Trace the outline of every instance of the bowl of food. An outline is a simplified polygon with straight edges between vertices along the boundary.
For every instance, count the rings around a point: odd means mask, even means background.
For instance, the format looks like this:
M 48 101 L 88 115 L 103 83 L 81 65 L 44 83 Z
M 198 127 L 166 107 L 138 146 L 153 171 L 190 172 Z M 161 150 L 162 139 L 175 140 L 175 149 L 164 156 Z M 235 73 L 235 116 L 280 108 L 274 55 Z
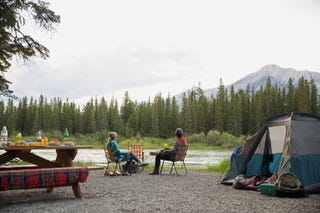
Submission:
M 48 143 L 49 146 L 60 146 L 61 144 L 62 143 L 58 140 L 56 139 L 54 140 L 53 140 L 49 142 Z

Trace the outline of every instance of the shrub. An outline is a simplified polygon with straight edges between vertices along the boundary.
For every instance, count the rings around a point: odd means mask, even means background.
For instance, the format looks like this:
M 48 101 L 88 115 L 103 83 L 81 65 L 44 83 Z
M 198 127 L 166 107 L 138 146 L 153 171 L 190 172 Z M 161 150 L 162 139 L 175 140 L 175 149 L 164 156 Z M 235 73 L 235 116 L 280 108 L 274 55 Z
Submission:
M 223 173 L 227 172 L 230 168 L 230 158 L 226 158 L 224 159 L 220 162 L 221 163 L 217 165 L 212 168 L 213 173 L 214 172 Z
M 222 132 L 218 140 L 217 141 L 216 145 L 221 146 L 222 146 L 228 149 L 229 148 L 231 148 L 237 145 L 238 143 L 238 139 L 234 136 L 226 132 Z
M 207 139 L 206 138 L 205 133 L 201 132 L 200 134 L 193 134 L 189 136 L 186 138 L 187 142 L 191 144 L 194 143 L 202 143 L 202 144 L 206 143 Z
M 210 145 L 217 145 L 217 141 L 218 141 L 220 136 L 220 132 L 216 130 L 210 130 L 207 135 L 207 144 Z

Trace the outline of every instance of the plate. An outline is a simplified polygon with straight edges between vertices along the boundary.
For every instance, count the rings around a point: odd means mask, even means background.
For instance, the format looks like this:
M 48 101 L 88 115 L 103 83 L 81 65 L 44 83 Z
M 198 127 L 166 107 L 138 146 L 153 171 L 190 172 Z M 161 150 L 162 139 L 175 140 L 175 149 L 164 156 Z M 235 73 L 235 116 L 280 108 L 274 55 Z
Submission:
M 50 143 L 49 141 L 48 145 L 51 146 L 60 146 L 61 144 L 62 143 L 52 142 Z

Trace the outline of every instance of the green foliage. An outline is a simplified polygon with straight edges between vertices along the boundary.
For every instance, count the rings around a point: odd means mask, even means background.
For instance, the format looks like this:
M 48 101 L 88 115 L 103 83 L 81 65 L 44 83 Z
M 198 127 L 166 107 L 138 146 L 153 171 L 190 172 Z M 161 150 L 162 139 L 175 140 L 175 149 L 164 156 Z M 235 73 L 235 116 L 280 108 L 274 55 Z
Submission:
M 189 144 L 198 143 L 196 142 L 200 143 L 207 144 L 207 140 L 206 136 L 203 132 L 199 134 L 193 134 L 189 136 L 186 137 L 187 140 Z
M 63 139 L 61 133 L 67 127 L 76 144 L 89 144 L 95 146 L 102 146 L 106 141 L 108 131 L 116 131 L 119 135 L 119 141 L 126 140 L 126 144 L 139 143 L 147 144 L 148 147 L 162 147 L 163 143 L 174 144 L 174 132 L 177 127 L 182 127 L 185 137 L 190 145 L 195 148 L 204 147 L 220 147 L 224 149 L 232 149 L 242 142 L 241 135 L 249 135 L 256 126 L 267 118 L 275 114 L 287 112 L 286 110 L 301 111 L 317 113 L 319 109 L 319 102 L 317 89 L 313 81 L 309 82 L 302 77 L 296 89 L 290 80 L 288 88 L 280 89 L 277 85 L 273 86 L 268 79 L 265 88 L 261 87 L 256 91 L 248 86 L 245 90 L 238 90 L 236 93 L 232 87 L 229 94 L 220 80 L 219 92 L 216 97 L 207 98 L 200 87 L 183 94 L 182 99 L 183 104 L 180 109 L 174 97 L 163 98 L 159 92 L 152 101 L 138 103 L 130 100 L 128 92 L 125 93 L 124 102 L 120 108 L 117 101 L 114 97 L 108 102 L 103 98 L 99 99 L 92 99 L 81 108 L 74 103 L 56 98 L 49 100 L 42 95 L 37 99 L 22 97 L 16 106 L 11 98 L 6 104 L 0 100 L 0 125 L 6 125 L 9 132 L 9 137 L 13 138 L 17 132 L 21 132 L 24 137 L 34 136 L 40 130 L 51 138 Z
M 234 136 L 226 132 L 222 132 L 215 145 L 220 146 L 222 146 L 226 148 L 227 149 L 229 149 L 235 147 L 239 144 L 239 139 Z
M 207 170 L 211 172 L 223 173 L 227 172 L 230 168 L 230 159 L 228 158 L 226 158 L 222 160 L 218 165 L 214 166 L 208 166 Z
M 212 145 L 216 145 L 220 136 L 220 132 L 216 130 L 210 130 L 207 135 L 207 144 Z
M 27 35 L 23 32 L 23 26 L 31 21 L 41 29 L 50 31 L 54 30 L 54 25 L 60 22 L 60 16 L 57 15 L 49 9 L 49 3 L 44 1 L 21 0 L 17 1 L 5 1 L 1 0 L 0 3 L 0 65 L 0 95 L 14 97 L 11 90 L 9 90 L 9 84 L 12 83 L 5 79 L 3 72 L 7 71 L 11 65 L 11 60 L 13 56 L 18 56 L 26 60 L 33 56 L 38 55 L 45 58 L 49 57 L 49 51 L 46 47 L 34 40 L 31 36 Z

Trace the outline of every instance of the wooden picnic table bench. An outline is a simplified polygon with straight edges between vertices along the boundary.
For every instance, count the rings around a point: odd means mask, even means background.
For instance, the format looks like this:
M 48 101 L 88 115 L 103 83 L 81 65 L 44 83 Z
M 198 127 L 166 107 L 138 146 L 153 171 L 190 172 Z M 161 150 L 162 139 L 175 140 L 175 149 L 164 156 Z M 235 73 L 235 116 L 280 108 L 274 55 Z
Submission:
M 0 164 L 3 164 L 17 158 L 18 158 L 34 165 L 18 166 L 1 166 L 0 171 L 0 191 L 20 189 L 47 188 L 47 192 L 52 192 L 54 187 L 67 186 L 72 186 L 73 191 L 75 196 L 81 198 L 80 182 L 85 182 L 89 174 L 89 169 L 86 167 L 74 167 L 73 161 L 77 154 L 79 149 L 91 149 L 91 146 L 77 145 L 73 146 L 1 146 L 0 149 L 4 153 L 0 154 Z M 56 150 L 56 159 L 53 161 L 46 159 L 32 152 L 32 150 L 40 150 L 38 149 L 49 150 Z
M 47 188 L 47 192 L 51 192 L 54 187 L 72 186 L 73 192 L 76 197 L 81 198 L 81 192 L 79 183 L 86 181 L 89 174 L 89 169 L 86 167 L 80 166 L 82 167 L 67 167 L 45 168 L 22 169 L 12 170 L 6 170 L 0 171 L 0 191 L 26 189 L 43 188 Z

